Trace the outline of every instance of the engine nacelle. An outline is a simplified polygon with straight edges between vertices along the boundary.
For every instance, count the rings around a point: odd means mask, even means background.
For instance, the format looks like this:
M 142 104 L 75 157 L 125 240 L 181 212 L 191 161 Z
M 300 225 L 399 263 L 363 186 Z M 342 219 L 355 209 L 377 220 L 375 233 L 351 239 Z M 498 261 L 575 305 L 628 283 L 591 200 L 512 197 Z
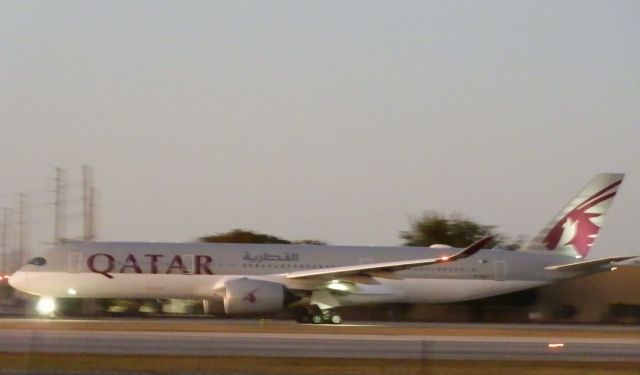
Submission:
M 261 280 L 257 280 L 245 278 L 239 278 L 226 281 L 224 285 L 225 286 L 224 309 L 227 314 L 231 315 L 258 314 L 274 312 L 283 309 L 285 305 L 286 293 L 284 285 L 277 283 Z

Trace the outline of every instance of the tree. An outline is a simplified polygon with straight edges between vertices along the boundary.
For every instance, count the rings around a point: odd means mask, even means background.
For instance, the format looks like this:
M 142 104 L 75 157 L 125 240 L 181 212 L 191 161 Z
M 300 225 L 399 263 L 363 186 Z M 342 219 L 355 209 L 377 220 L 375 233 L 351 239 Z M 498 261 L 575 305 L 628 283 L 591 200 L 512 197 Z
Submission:
M 498 243 L 500 248 L 506 250 L 517 250 L 523 246 L 526 243 L 527 237 L 522 235 L 518 235 L 515 239 L 504 235 L 500 235 Z
M 247 243 L 270 244 L 291 244 L 291 241 L 285 240 L 271 235 L 263 234 L 241 229 L 235 229 L 228 232 L 198 238 L 198 242 L 213 243 Z
M 317 240 L 308 240 L 290 241 L 274 236 L 241 229 L 235 229 L 228 232 L 198 238 L 198 242 L 213 243 L 243 243 L 266 244 L 296 244 L 319 245 L 325 245 L 325 242 Z
M 481 225 L 466 218 L 459 214 L 453 214 L 448 217 L 434 211 L 427 211 L 421 217 L 412 219 L 410 225 L 410 230 L 401 232 L 400 236 L 404 241 L 403 245 L 408 246 L 430 246 L 436 244 L 443 244 L 458 248 L 463 248 L 480 239 L 487 236 L 493 236 L 494 240 L 489 244 L 489 248 L 498 245 L 504 245 L 500 247 L 510 250 L 514 250 L 518 248 L 522 242 L 521 238 L 513 242 L 506 236 L 496 233 L 494 226 Z

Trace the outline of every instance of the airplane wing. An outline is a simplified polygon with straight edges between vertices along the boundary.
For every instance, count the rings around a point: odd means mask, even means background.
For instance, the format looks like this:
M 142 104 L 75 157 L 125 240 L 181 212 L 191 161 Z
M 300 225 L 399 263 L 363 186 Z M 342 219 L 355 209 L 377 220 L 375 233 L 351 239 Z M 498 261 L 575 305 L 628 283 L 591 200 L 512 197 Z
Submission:
M 585 271 L 596 268 L 606 265 L 611 266 L 617 262 L 624 261 L 630 259 L 637 258 L 637 256 L 622 256 L 618 257 L 612 257 L 602 258 L 580 262 L 573 263 L 561 265 L 551 266 L 545 267 L 546 270 L 559 271 L 569 271 L 573 272 L 578 271 Z
M 285 275 L 287 279 L 316 278 L 322 278 L 333 279 L 348 276 L 367 276 L 372 277 L 395 278 L 394 272 L 415 267 L 455 261 L 468 257 L 474 254 L 490 241 L 494 238 L 490 236 L 485 238 L 481 239 L 459 252 L 450 256 L 435 258 L 377 263 L 347 266 L 336 267 L 292 272 Z

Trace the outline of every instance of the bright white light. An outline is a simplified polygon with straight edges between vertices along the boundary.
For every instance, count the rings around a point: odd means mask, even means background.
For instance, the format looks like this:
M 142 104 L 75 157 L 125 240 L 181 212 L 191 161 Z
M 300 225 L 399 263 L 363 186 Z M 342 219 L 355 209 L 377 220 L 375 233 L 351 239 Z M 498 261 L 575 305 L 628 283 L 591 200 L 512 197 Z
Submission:
M 36 308 L 38 312 L 42 315 L 48 315 L 54 312 L 56 307 L 55 304 L 55 299 L 51 297 L 41 297 L 38 302 Z
M 71 295 L 76 295 L 77 293 L 77 291 L 75 289 L 71 288 L 70 287 L 67 291 L 68 294 Z
M 440 258 L 442 261 L 446 261 L 450 258 L 448 256 L 444 256 Z
M 576 259 L 580 259 L 584 256 L 578 255 L 576 255 L 575 257 Z
M 342 283 L 338 283 L 330 283 L 327 287 L 330 289 L 341 291 L 346 291 L 348 290 L 348 286 Z
M 614 271 L 618 269 L 618 267 L 615 267 L 615 266 L 611 268 L 611 271 Z
M 562 343 L 549 343 L 548 346 L 550 348 L 563 348 L 564 346 L 564 344 Z

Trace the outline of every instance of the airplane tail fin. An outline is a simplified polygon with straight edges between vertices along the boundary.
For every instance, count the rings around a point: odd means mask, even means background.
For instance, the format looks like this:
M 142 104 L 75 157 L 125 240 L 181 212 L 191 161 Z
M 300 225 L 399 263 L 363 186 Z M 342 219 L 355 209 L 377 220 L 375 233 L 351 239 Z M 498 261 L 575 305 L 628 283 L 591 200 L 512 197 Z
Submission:
M 585 257 L 594 243 L 601 227 L 608 208 L 611 204 L 624 178 L 624 174 L 604 173 L 595 176 L 569 203 L 552 221 L 548 223 L 540 233 L 529 241 L 521 250 L 523 251 L 548 253 L 579 258 Z

